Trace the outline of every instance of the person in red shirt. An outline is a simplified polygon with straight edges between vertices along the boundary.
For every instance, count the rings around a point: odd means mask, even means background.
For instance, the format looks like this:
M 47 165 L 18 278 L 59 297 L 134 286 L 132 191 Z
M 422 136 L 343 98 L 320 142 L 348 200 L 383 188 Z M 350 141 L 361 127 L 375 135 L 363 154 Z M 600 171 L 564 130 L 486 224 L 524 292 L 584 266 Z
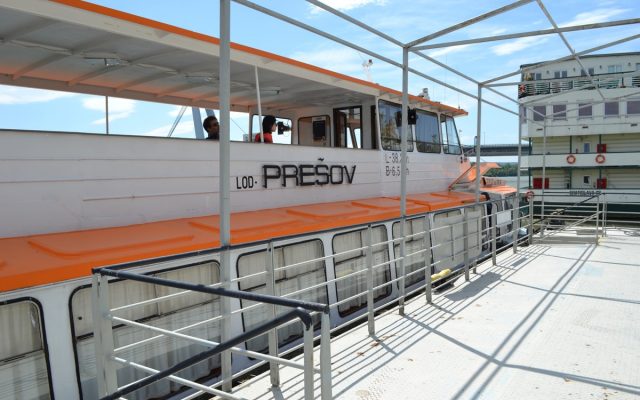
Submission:
M 262 135 L 264 138 L 264 143 L 273 143 L 272 133 L 276 130 L 277 126 L 275 117 L 271 115 L 267 115 L 263 118 L 262 125 Z M 260 132 L 255 137 L 254 142 L 262 142 Z

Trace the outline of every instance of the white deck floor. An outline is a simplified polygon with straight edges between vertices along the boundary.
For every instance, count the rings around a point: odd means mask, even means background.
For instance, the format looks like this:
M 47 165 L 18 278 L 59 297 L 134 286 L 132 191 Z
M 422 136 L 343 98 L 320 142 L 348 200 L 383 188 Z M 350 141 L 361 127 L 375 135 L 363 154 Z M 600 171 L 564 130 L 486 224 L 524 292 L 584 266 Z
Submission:
M 339 399 L 634 399 L 640 398 L 640 238 L 618 229 L 602 239 L 597 247 L 582 240 L 538 244 L 520 249 L 516 255 L 510 250 L 498 256 L 498 266 L 492 266 L 490 261 L 479 266 L 477 275 L 467 284 L 459 279 L 454 290 L 435 297 L 433 306 L 426 305 L 423 295 L 410 301 L 402 318 L 395 309 L 376 319 L 377 340 L 369 338 L 365 324 L 333 340 L 332 344 L 333 396 Z M 301 371 L 286 367 L 281 370 L 281 389 L 271 389 L 267 374 L 237 387 L 235 394 L 251 399 L 303 399 Z

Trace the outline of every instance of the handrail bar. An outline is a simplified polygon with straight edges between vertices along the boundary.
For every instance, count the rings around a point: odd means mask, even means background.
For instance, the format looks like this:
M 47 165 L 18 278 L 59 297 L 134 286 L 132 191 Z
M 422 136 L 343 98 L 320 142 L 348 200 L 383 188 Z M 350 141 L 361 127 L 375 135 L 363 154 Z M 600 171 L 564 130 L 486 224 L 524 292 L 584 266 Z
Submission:
M 100 398 L 100 400 L 115 400 L 134 391 L 147 386 L 162 379 L 202 361 L 218 354 L 244 342 L 269 331 L 293 319 L 298 318 L 304 323 L 308 330 L 312 324 L 312 319 L 309 313 L 300 308 L 296 308 L 272 320 L 262 324 L 231 339 L 212 348 L 180 362 L 164 370 L 128 385 L 121 388 L 107 396 Z
M 295 308 L 299 307 L 311 311 L 316 311 L 324 313 L 329 313 L 328 305 L 324 304 L 300 300 L 286 299 L 280 297 L 242 291 L 237 291 L 220 288 L 213 288 L 200 284 L 193 284 L 160 278 L 123 271 L 115 271 L 107 268 L 95 268 L 93 272 L 118 278 L 127 279 L 147 283 L 155 284 L 204 293 L 266 303 L 282 306 Z

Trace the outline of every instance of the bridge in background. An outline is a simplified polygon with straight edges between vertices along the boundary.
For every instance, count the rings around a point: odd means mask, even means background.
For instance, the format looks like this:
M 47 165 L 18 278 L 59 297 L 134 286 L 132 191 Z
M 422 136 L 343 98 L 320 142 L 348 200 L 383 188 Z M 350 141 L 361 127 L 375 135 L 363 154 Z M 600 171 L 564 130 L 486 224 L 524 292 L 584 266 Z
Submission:
M 487 144 L 485 145 L 481 145 L 481 156 L 517 156 L 518 152 L 518 144 Z M 475 146 L 470 146 L 464 145 L 463 147 L 465 155 L 470 156 L 475 156 Z M 527 145 L 522 145 L 522 155 L 526 155 L 529 154 L 530 147 Z

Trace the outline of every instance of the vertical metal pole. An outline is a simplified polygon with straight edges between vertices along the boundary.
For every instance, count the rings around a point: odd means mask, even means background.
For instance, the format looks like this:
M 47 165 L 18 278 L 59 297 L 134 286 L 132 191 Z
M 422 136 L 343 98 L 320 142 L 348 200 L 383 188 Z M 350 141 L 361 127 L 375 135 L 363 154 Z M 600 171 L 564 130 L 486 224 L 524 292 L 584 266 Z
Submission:
M 455 267 L 455 247 L 454 243 L 455 237 L 454 230 L 454 226 L 452 223 L 449 227 L 450 233 L 450 243 L 449 241 L 450 246 L 451 256 L 451 268 Z
M 432 304 L 432 292 L 431 269 L 432 260 L 431 253 L 431 248 L 430 225 L 429 216 L 425 214 L 423 225 L 423 229 L 425 233 L 424 240 L 424 247 L 425 251 L 424 253 L 425 275 L 425 292 L 427 304 Z
M 478 249 L 477 250 L 477 254 L 473 257 L 472 264 L 472 269 L 474 274 L 477 274 L 477 263 L 482 251 L 482 212 L 480 209 L 478 218 L 476 219 L 474 223 L 476 227 L 476 241 Z
M 226 288 L 230 289 L 231 270 L 230 239 L 230 121 L 230 0 L 220 0 L 220 26 L 219 71 L 220 125 L 219 154 L 219 166 L 220 242 L 222 248 L 221 259 L 221 280 Z M 232 338 L 231 320 L 231 303 L 229 297 L 223 296 L 221 300 L 223 317 L 222 322 L 222 343 Z M 222 390 L 230 392 L 232 385 L 232 360 L 231 353 L 228 349 L 222 353 Z
M 266 255 L 266 293 L 275 297 L 275 285 L 274 246 L 272 241 L 268 243 Z M 278 357 L 278 341 L 277 328 L 269 330 L 268 337 L 269 354 L 274 357 Z M 270 368 L 270 378 L 272 386 L 276 387 L 280 386 L 279 363 L 271 361 L 269 364 Z M 273 305 L 267 305 L 271 320 L 276 318 L 276 306 L 272 304 Z
M 399 299 L 399 314 L 404 316 L 405 278 L 405 235 L 406 213 L 406 202 L 407 180 L 406 174 L 407 170 L 407 142 L 410 134 L 408 122 L 408 77 L 409 49 L 404 46 L 403 52 L 402 87 L 402 108 L 401 115 L 402 125 L 401 148 L 401 216 L 401 228 L 400 257 L 400 262 Z
M 405 257 L 406 253 L 405 240 L 405 232 L 406 220 L 403 216 L 400 223 L 401 225 L 401 236 L 399 250 L 400 256 L 398 261 L 399 263 L 399 278 L 398 282 L 399 294 L 399 314 L 404 316 L 405 296 L 405 277 L 406 273 L 405 266 Z
M 512 213 L 512 221 L 511 225 L 513 230 L 512 241 L 513 241 L 512 245 L 514 254 L 517 253 L 517 239 L 518 227 L 517 229 L 519 219 L 518 216 L 518 212 L 517 208 L 511 209 Z
M 463 222 L 463 233 L 464 255 L 464 268 L 465 280 L 468 281 L 470 280 L 469 271 L 469 261 L 470 257 L 469 240 L 469 227 L 468 208 L 463 211 L 465 212 Z
M 304 396 L 305 400 L 312 400 L 315 398 L 314 393 L 314 371 L 313 342 L 314 336 L 313 323 L 308 328 L 304 327 L 304 336 L 303 340 L 304 352 Z
M 477 116 L 477 123 L 476 146 L 476 166 L 475 197 L 475 202 L 478 203 L 480 202 L 480 185 L 481 179 L 480 172 L 481 174 L 480 161 L 481 142 L 482 114 L 482 85 L 478 84 L 478 93 Z
M 603 237 L 607 237 L 607 205 L 606 194 L 603 193 Z
M 320 362 L 321 380 L 321 400 L 332 400 L 333 398 L 332 394 L 331 357 L 330 326 L 330 320 L 329 313 L 322 313 L 321 328 Z
M 370 336 L 375 335 L 374 305 L 374 292 L 373 288 L 374 284 L 373 265 L 372 244 L 372 229 L 371 225 L 368 225 L 367 230 L 367 248 L 366 252 L 367 274 L 366 276 L 367 280 L 367 302 L 368 324 L 368 331 Z
M 112 327 L 110 318 L 110 307 L 108 281 L 107 276 L 102 276 L 98 273 L 94 273 L 92 279 L 92 301 L 94 332 L 94 340 L 96 363 L 96 375 L 98 386 L 98 397 L 104 397 L 118 390 L 116 370 L 116 365 L 112 358 L 114 349 Z
M 264 135 L 261 122 L 262 120 L 262 114 L 261 99 L 259 81 L 258 71 L 258 67 L 254 66 L 256 86 L 257 103 L 258 109 L 258 124 L 260 136 L 260 141 L 264 144 Z M 252 142 L 253 140 L 252 136 L 252 132 L 249 132 L 250 140 L 248 141 Z
M 492 207 L 491 222 L 491 249 L 492 263 L 494 266 L 497 265 L 496 257 L 497 243 L 497 229 L 496 225 L 497 221 L 496 205 L 494 203 L 494 207 Z
M 594 242 L 597 246 L 598 244 L 598 235 L 600 216 L 600 197 L 598 194 L 596 202 L 596 215 L 595 234 Z
M 106 129 L 106 133 L 108 136 L 110 132 L 109 119 L 109 97 L 107 96 L 105 96 L 105 115 Z
M 546 111 L 545 114 L 543 124 L 543 153 L 542 162 L 543 160 L 542 169 L 542 176 L 541 199 L 541 213 L 540 232 L 540 236 L 544 238 L 545 222 L 546 224 L 545 215 L 545 197 L 546 165 L 546 154 L 547 134 L 546 130 L 547 126 L 547 122 Z
M 518 147 L 517 170 L 516 191 L 516 195 L 514 208 L 516 224 L 512 225 L 514 230 L 513 235 L 513 250 L 514 254 L 517 253 L 518 241 L 518 235 L 520 227 L 520 200 L 521 174 L 520 167 L 522 159 L 522 149 L 521 145 L 522 137 L 522 120 L 519 115 L 518 126 Z M 524 114 L 524 107 L 520 107 L 519 112 Z
M 534 208 L 533 197 L 532 197 L 528 199 L 529 203 L 529 230 L 528 234 L 529 238 L 529 244 L 532 245 L 533 243 L 534 227 L 533 220 L 534 212 Z

